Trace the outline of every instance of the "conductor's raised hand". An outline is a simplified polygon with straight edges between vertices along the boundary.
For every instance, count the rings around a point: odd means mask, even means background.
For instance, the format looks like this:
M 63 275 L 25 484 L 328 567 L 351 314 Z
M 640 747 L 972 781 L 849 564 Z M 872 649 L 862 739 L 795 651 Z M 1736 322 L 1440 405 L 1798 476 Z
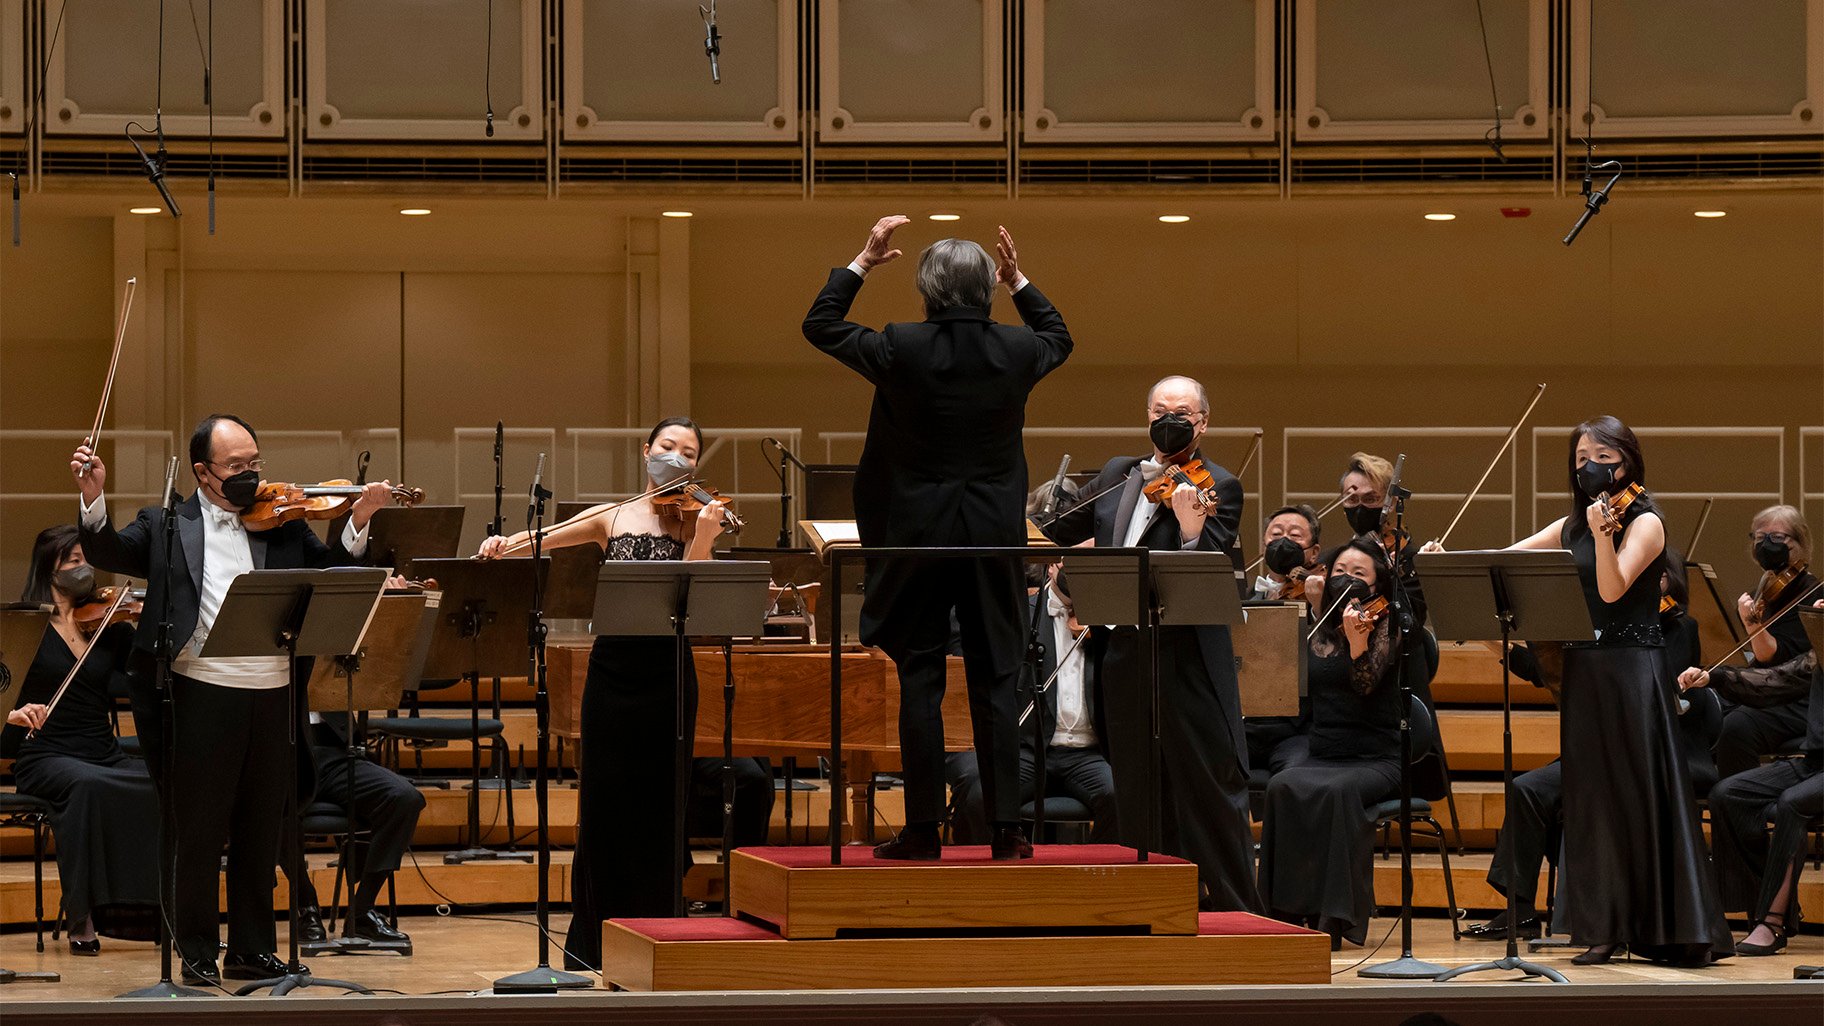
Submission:
M 998 226 L 998 235 L 996 246 L 998 258 L 996 275 L 999 282 L 1011 288 L 1017 284 L 1022 276 L 1018 266 L 1017 250 L 1010 234 L 1004 226 Z
M 905 215 L 890 215 L 880 219 L 871 229 L 866 243 L 854 262 L 865 271 L 903 256 L 902 250 L 892 247 L 892 235 L 899 228 L 909 223 L 911 219 Z
M 85 504 L 91 504 L 102 494 L 106 477 L 106 468 L 104 462 L 94 452 L 87 438 L 84 443 L 78 446 L 71 458 L 70 467 Z M 86 474 L 83 468 L 87 465 Z

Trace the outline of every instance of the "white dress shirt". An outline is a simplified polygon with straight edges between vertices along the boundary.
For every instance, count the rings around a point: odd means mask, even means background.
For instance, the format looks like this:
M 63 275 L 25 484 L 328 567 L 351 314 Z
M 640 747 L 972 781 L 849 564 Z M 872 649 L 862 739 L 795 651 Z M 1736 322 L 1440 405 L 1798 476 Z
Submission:
M 1084 748 L 1093 747 L 1097 740 L 1087 701 L 1084 652 L 1067 626 L 1071 610 L 1047 590 L 1048 609 L 1053 622 L 1054 650 L 1060 659 L 1054 684 L 1057 712 L 1055 728 L 1050 743 L 1051 747 Z
M 1168 505 L 1154 503 L 1142 495 L 1137 497 L 1124 537 L 1122 547 L 1138 547 L 1144 534 L 1151 524 L 1154 517 L 1162 511 L 1176 524 L 1176 518 Z M 1164 473 L 1164 466 L 1150 459 L 1142 459 L 1136 469 L 1140 475 L 1142 489 Z M 1189 539 L 1180 538 L 1180 549 L 1194 549 L 1202 537 L 1200 532 Z
M 205 499 L 200 500 L 204 538 L 200 602 L 195 633 L 173 656 L 172 671 L 195 680 L 226 687 L 261 689 L 284 687 L 288 682 L 287 661 L 283 656 L 235 658 L 203 658 L 200 654 L 233 579 L 255 569 L 248 534 L 239 516 Z M 105 495 L 97 497 L 94 503 L 81 505 L 80 523 L 94 531 L 107 521 Z M 367 546 L 367 529 L 355 530 L 351 519 L 343 531 L 342 543 L 352 556 L 361 557 Z

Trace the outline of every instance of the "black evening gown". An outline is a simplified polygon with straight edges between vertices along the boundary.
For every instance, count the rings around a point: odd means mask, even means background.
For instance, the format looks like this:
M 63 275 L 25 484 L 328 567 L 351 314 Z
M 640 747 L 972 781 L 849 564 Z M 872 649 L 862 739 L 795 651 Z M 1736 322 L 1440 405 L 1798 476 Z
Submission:
M 1598 641 L 1565 647 L 1560 721 L 1564 792 L 1564 858 L 1560 895 L 1573 941 L 1580 945 L 1625 944 L 1636 953 L 1655 960 L 1683 962 L 1734 954 L 1703 836 L 1677 723 L 1675 679 L 1668 667 L 1657 607 L 1663 554 L 1646 567 L 1618 602 L 1604 603 L 1595 584 L 1595 539 L 1581 513 L 1568 517 L 1560 542 L 1574 553 Z M 1652 506 L 1638 500 L 1628 509 L 1628 524 Z M 1620 533 L 1602 543 L 1619 545 Z
M 697 694 L 694 663 L 687 657 L 684 666 L 684 746 L 677 745 L 676 643 L 671 637 L 599 636 L 591 652 L 581 708 L 581 759 L 577 843 L 572 870 L 572 919 L 565 944 L 567 968 L 600 968 L 602 926 L 606 919 L 672 917 L 683 880 L 678 871 L 686 841 L 683 829 L 689 774 L 687 759 L 694 740 Z M 670 536 L 624 534 L 611 537 L 607 555 L 610 560 L 680 560 L 684 545 Z
M 1373 806 L 1399 793 L 1399 690 L 1395 684 L 1394 634 L 1390 616 L 1382 617 L 1361 660 L 1351 660 L 1340 630 L 1325 630 L 1310 642 L 1308 685 L 1312 715 L 1309 733 L 1309 757 L 1274 774 L 1268 785 L 1261 836 L 1259 890 L 1272 918 L 1306 924 L 1361 945 L 1373 910 Z
M 64 913 L 71 923 L 92 917 L 97 932 L 133 940 L 156 939 L 156 908 L 159 898 L 157 851 L 159 816 L 155 792 L 144 761 L 124 754 L 112 728 L 110 679 L 124 668 L 132 640 L 132 628 L 123 624 L 105 629 L 93 642 L 94 649 L 42 729 L 28 741 L 23 727 L 7 726 L 0 754 L 15 755 L 14 776 L 18 792 L 49 801 Z M 77 658 L 55 628 L 48 628 L 23 682 L 20 704 L 48 703 Z

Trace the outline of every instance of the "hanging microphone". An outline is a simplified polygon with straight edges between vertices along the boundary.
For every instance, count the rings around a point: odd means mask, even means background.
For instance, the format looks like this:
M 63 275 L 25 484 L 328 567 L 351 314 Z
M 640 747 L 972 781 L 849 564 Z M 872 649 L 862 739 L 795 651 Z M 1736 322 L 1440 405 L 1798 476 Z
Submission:
M 699 4 L 699 10 L 705 24 L 706 35 L 705 40 L 705 53 L 709 61 L 713 84 L 720 85 L 719 63 L 720 47 L 720 36 L 716 19 L 716 0 L 710 0 L 707 8 Z
M 147 177 L 160 194 L 174 218 L 181 216 L 181 211 L 164 182 L 166 151 L 161 142 L 154 155 L 149 156 L 129 129 L 125 134 L 145 166 Z
M 1040 517 L 1049 518 L 1054 512 L 1058 504 L 1061 488 L 1071 462 L 1071 455 L 1066 452 L 1061 461 L 1056 475 L 1052 480 L 1050 488 L 1040 512 Z
M 8 173 L 11 181 L 12 217 L 12 243 L 15 248 L 21 246 L 21 204 L 19 180 L 19 175 L 17 171 Z
M 1610 191 L 1619 180 L 1623 172 L 1621 163 L 1615 159 L 1598 164 L 1586 162 L 1584 189 L 1586 200 L 1585 210 L 1562 241 L 1565 246 L 1570 246 L 1584 228 L 1608 200 Z M 1594 173 L 1600 171 L 1614 171 L 1613 176 L 1599 189 L 1592 190 L 1592 180 Z

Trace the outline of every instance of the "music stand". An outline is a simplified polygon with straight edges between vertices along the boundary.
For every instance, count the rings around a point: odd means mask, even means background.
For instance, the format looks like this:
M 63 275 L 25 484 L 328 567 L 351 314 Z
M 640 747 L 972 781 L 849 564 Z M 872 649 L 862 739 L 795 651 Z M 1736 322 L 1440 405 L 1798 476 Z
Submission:
M 727 639 L 761 635 L 769 602 L 770 564 L 758 561 L 610 561 L 600 567 L 593 616 L 594 629 L 599 636 L 672 636 L 675 640 L 675 687 L 674 822 L 670 841 L 676 854 L 675 877 L 681 884 L 688 856 L 680 840 L 685 829 L 685 806 L 689 789 L 689 761 L 694 745 L 694 725 L 686 722 L 685 669 L 692 659 L 689 636 L 724 638 L 725 670 L 724 692 L 723 837 L 724 913 L 732 907 L 728 899 L 733 809 L 732 725 L 734 697 L 732 654 Z M 685 916 L 681 886 L 673 885 L 674 917 Z
M 289 960 L 284 975 L 243 985 L 236 993 L 242 996 L 269 987 L 277 997 L 299 988 L 317 986 L 371 994 L 360 984 L 312 976 L 300 963 L 297 919 L 304 868 L 296 775 L 307 715 L 306 688 L 299 686 L 299 658 L 334 657 L 356 653 L 379 605 L 387 574 L 381 568 L 338 568 L 321 570 L 258 570 L 238 575 L 230 585 L 200 654 L 204 659 L 282 656 L 287 660 L 291 704 L 288 741 L 293 750 L 287 769 L 285 824 L 293 835 L 293 857 L 286 869 L 289 885 Z
M 1414 562 L 1425 584 L 1433 629 L 1441 641 L 1501 641 L 1505 653 L 1514 639 L 1539 642 L 1590 642 L 1595 635 L 1576 564 L 1569 550 L 1556 549 L 1418 553 Z M 1516 971 L 1562 983 L 1568 981 L 1556 970 L 1521 959 L 1518 949 L 1515 887 L 1507 892 L 1507 948 L 1503 958 L 1451 969 L 1435 977 L 1438 983 L 1485 970 Z M 1506 808 L 1514 808 L 1511 672 L 1508 659 L 1503 661 L 1503 779 Z M 1509 864 L 1512 860 L 1513 831 L 1504 831 Z
M 0 606 L 0 710 L 9 713 L 16 708 L 23 694 L 22 684 L 44 635 L 53 611 L 51 606 L 32 603 L 11 603 Z M 19 982 L 61 982 L 60 974 L 53 971 L 18 971 L 0 968 L 0 984 Z M 42 951 L 42 931 L 38 949 Z
M 1242 601 L 1246 622 L 1231 626 L 1232 645 L 1236 661 L 1242 715 L 1248 717 L 1296 717 L 1301 700 L 1308 692 L 1308 649 L 1303 640 L 1310 628 L 1306 603 L 1283 601 Z
M 391 567 L 397 575 L 412 577 L 415 562 L 422 559 L 453 557 L 458 552 L 465 506 L 387 506 L 375 511 L 370 521 L 366 565 Z
M 357 711 L 364 727 L 366 712 L 398 708 L 405 689 L 418 683 L 426 659 L 441 593 L 422 591 L 403 592 L 391 591 L 383 595 L 358 652 L 317 662 L 308 685 L 308 709 L 315 714 L 340 712 L 345 715 L 344 752 L 351 763 L 366 758 L 365 737 L 357 728 Z M 386 951 L 408 956 L 413 953 L 413 944 L 344 936 L 300 946 L 304 955 L 348 953 L 358 951 Z M 343 808 L 350 825 L 349 846 L 342 859 L 351 891 L 359 884 L 354 870 L 365 862 L 354 858 L 354 776 L 352 769 L 346 776 Z

